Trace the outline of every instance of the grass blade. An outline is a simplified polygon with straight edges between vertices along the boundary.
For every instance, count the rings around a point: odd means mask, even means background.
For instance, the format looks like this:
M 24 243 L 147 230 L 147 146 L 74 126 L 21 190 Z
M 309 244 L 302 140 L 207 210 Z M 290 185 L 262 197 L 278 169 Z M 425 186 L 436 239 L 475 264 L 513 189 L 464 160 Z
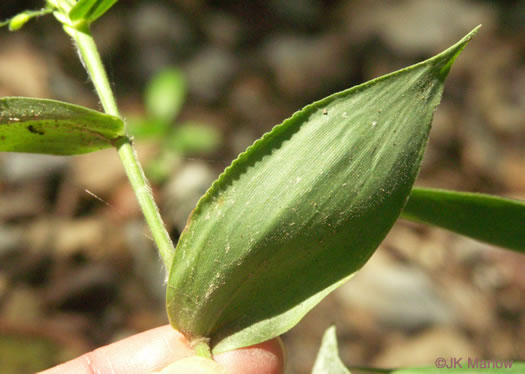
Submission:
M 525 202 L 483 194 L 434 189 L 414 188 L 404 209 L 401 218 L 433 225 L 485 242 L 520 252 L 525 253 Z
M 69 18 L 73 21 L 77 21 L 83 19 L 89 22 L 93 22 L 101 16 L 111 8 L 118 0 L 79 0 L 75 5 L 69 12 Z
M 512 360 L 484 360 L 476 358 L 470 358 L 466 357 L 460 360 L 460 365 L 454 363 L 454 358 L 443 359 L 446 361 L 440 361 L 440 365 L 444 363 L 449 366 L 438 367 L 434 366 L 394 369 L 357 368 L 352 368 L 352 372 L 360 374 L 443 374 L 444 372 L 448 374 L 478 374 L 482 373 L 493 374 L 521 374 L 525 372 L 525 362 L 515 362 Z

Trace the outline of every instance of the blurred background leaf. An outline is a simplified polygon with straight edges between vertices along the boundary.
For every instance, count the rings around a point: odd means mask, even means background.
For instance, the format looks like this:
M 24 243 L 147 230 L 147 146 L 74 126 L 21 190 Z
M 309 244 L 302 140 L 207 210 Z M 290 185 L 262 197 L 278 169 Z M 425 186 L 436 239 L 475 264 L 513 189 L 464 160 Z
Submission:
M 182 158 L 189 156 L 201 155 L 213 152 L 220 146 L 221 136 L 216 129 L 206 124 L 190 121 L 179 124 L 175 121 L 182 108 L 186 94 L 186 87 L 183 73 L 178 68 L 166 68 L 153 75 L 147 84 L 144 97 L 146 113 L 146 117 L 132 117 L 129 121 L 130 133 L 138 140 L 148 140 L 157 144 L 158 148 L 156 158 L 148 162 L 145 167 L 147 176 L 157 184 L 166 181 L 172 171 L 182 162 Z
M 213 128 L 203 124 L 187 122 L 176 127 L 169 136 L 167 140 L 167 147 L 183 154 L 195 154 L 212 152 L 217 148 L 220 143 L 220 134 Z
M 186 94 L 186 86 L 182 72 L 176 68 L 169 68 L 158 73 L 151 79 L 146 88 L 145 99 L 146 112 L 149 117 L 156 118 L 168 122 L 174 121 L 180 110 L 184 102 Z

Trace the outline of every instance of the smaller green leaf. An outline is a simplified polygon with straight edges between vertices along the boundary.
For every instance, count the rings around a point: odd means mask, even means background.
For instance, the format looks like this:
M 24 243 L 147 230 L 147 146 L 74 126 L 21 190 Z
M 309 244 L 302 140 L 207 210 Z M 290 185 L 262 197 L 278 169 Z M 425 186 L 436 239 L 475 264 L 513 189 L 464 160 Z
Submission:
M 472 238 L 506 248 L 525 253 L 525 202 L 482 194 L 433 189 L 414 188 L 411 192 L 409 199 L 400 217 L 407 219 L 441 227 Z
M 124 122 L 119 118 L 80 106 L 53 100 L 17 97 L 0 98 L 0 152 L 17 152 L 38 153 L 60 155 L 71 155 L 91 152 L 114 146 L 115 142 L 124 135 Z
M 113 6 L 118 0 L 79 0 L 75 5 L 69 12 L 69 18 L 74 21 L 84 20 L 88 22 L 92 22 L 99 18 Z
M 94 21 L 99 18 L 103 15 L 112 7 L 116 4 L 117 0 L 105 0 L 100 2 L 98 6 L 92 13 L 90 17 L 90 21 Z
M 24 26 L 32 17 L 28 12 L 25 12 L 18 14 L 11 19 L 9 23 L 9 31 L 14 31 L 18 30 Z
M 325 332 L 323 336 L 321 346 L 312 371 L 312 374 L 350 374 L 350 371 L 345 366 L 339 358 L 336 331 L 335 326 L 330 326 Z
M 146 110 L 149 116 L 163 120 L 168 122 L 172 122 L 178 114 L 185 100 L 186 88 L 186 84 L 183 75 L 180 70 L 173 68 L 169 68 L 156 74 L 147 85 L 145 95 L 145 100 Z
M 10 19 L 0 22 L 0 27 L 8 26 L 9 31 L 16 31 L 22 28 L 27 22 L 33 18 L 39 17 L 48 14 L 52 12 L 52 8 L 44 8 L 40 10 L 27 10 L 16 15 Z
M 101 1 L 99 0 L 79 0 L 75 5 L 70 11 L 69 13 L 69 17 L 72 21 L 76 21 L 85 18 L 87 18 L 88 13 L 92 10 L 90 9 L 95 6 L 97 2 Z

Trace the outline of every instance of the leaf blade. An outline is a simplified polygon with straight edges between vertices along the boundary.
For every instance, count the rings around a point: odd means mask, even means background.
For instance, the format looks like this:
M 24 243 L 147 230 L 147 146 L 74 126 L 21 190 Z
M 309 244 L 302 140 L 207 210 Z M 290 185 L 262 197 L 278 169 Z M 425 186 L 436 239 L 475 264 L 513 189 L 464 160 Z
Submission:
M 119 118 L 101 113 L 87 108 L 54 100 L 17 97 L 6 97 L 0 99 L 0 152 L 15 152 L 38 153 L 58 155 L 71 155 L 87 153 L 114 146 L 115 141 L 124 135 L 124 122 Z
M 118 0 L 80 0 L 72 7 L 69 13 L 69 18 L 73 21 L 78 21 L 83 19 L 88 22 L 92 22 L 99 18 L 113 6 Z
M 461 361 L 462 366 L 448 368 L 448 367 L 439 368 L 434 366 L 393 369 L 386 369 L 364 368 L 360 367 L 355 369 L 361 373 L 394 374 L 441 374 L 444 372 L 454 374 L 478 374 L 480 373 L 499 374 L 503 372 L 511 374 L 520 374 L 525 372 L 525 362 L 514 362 L 514 360 L 485 360 L 474 358 L 467 358 L 467 361 Z M 449 358 L 447 364 L 451 366 L 451 358 Z M 494 365 L 502 365 L 498 367 L 494 367 Z
M 91 13 L 89 20 L 92 22 L 96 20 L 106 13 L 107 11 L 117 3 L 117 0 L 104 0 L 99 3 L 99 4 Z
M 167 296 L 168 315 L 173 326 L 192 340 L 210 339 L 216 353 L 264 341 L 287 331 L 322 298 L 315 298 L 338 285 L 363 265 L 375 250 L 399 215 L 416 177 L 427 140 L 434 108 L 438 105 L 449 65 L 470 39 L 475 30 L 454 46 L 429 60 L 328 97 L 303 109 L 265 135 L 232 163 L 197 204 L 179 241 L 169 276 Z M 273 320 L 278 329 L 269 329 L 265 321 Z
M 525 201 L 513 200 L 484 194 L 425 188 L 414 188 L 404 209 L 401 217 L 407 219 L 436 226 L 485 242 L 520 252 L 525 254 Z
M 94 7 L 96 3 L 100 1 L 101 0 L 80 0 L 73 6 L 69 12 L 69 17 L 72 21 L 76 21 L 86 17 L 92 8 L 93 7 Z
M 323 336 L 320 349 L 316 358 L 312 372 L 312 374 L 350 374 L 350 372 L 342 362 L 339 356 L 335 326 L 330 326 L 325 332 Z

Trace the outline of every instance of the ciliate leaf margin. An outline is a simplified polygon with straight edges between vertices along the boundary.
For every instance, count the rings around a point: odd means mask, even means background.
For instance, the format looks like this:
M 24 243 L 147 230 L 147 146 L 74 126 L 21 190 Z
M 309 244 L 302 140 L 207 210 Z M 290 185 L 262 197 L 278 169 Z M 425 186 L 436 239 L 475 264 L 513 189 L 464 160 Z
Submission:
M 454 56 L 450 60 L 451 62 L 442 69 L 441 73 L 445 78 L 453 61 L 460 54 L 467 44 L 477 32 L 481 25 L 479 25 L 457 43 L 441 53 L 431 58 L 391 73 L 379 77 L 342 91 L 335 93 L 313 103 L 307 105 L 300 110 L 296 111 L 293 115 L 274 127 L 257 140 L 243 152 L 224 170 L 200 199 L 188 220 L 189 223 L 191 216 L 198 213 L 202 205 L 208 202 L 223 186 L 230 172 L 239 165 L 247 161 L 250 154 L 255 152 L 266 144 L 269 139 L 276 137 L 290 125 L 297 121 L 298 117 L 307 115 L 337 98 L 361 91 L 384 80 L 390 79 L 396 76 L 418 68 L 431 62 L 439 59 L 450 50 L 458 47 L 458 45 L 463 44 L 462 48 L 458 49 Z

